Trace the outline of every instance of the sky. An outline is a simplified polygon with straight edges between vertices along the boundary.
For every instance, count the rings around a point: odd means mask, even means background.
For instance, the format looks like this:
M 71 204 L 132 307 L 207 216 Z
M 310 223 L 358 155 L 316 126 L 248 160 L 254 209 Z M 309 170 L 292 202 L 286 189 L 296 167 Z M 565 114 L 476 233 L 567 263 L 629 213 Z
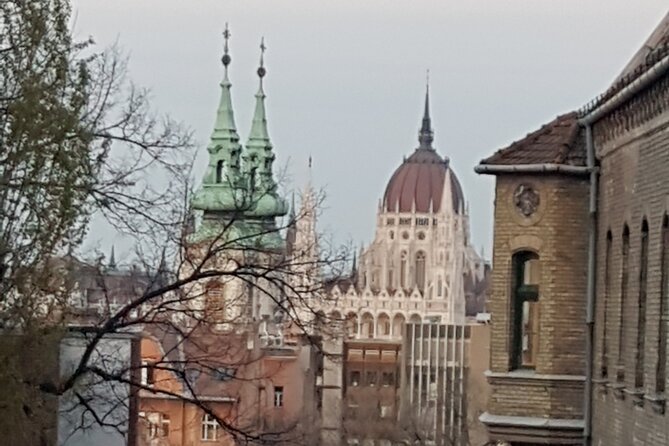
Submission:
M 80 38 L 92 36 L 101 48 L 117 42 L 129 56 L 129 75 L 136 84 L 151 89 L 153 106 L 192 127 L 200 147 L 196 170 L 198 179 L 206 164 L 205 147 L 212 128 L 222 80 L 222 32 L 227 21 L 232 33 L 230 74 L 237 125 L 243 143 L 248 136 L 258 82 L 256 73 L 261 35 L 267 45 L 265 86 L 269 131 L 277 156 L 276 169 L 287 168 L 295 188 L 306 182 L 308 157 L 313 157 L 312 180 L 327 196 L 318 229 L 339 243 L 369 243 L 373 237 L 378 203 L 393 172 L 417 146 L 427 69 L 430 73 L 431 113 L 437 151 L 448 157 L 469 202 L 473 243 L 490 253 L 493 227 L 494 178 L 474 174 L 473 167 L 482 159 L 563 113 L 577 109 L 605 90 L 667 12 L 666 0 L 402 0 L 75 0 L 74 34 Z M 109 237 L 97 234 L 103 245 L 112 242 Z

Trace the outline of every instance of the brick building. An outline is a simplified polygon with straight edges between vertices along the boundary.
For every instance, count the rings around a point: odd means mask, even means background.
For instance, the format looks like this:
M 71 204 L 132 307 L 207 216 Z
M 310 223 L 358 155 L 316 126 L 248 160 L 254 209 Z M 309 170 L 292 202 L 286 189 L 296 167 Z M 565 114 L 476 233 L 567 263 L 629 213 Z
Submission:
M 520 444 L 667 445 L 669 438 L 665 411 L 667 378 L 667 301 L 669 293 L 669 129 L 669 18 L 668 14 L 605 93 L 576 113 L 566 114 L 480 163 L 476 172 L 496 175 L 493 292 L 490 306 L 493 317 L 492 365 L 488 377 L 493 389 L 487 412 L 482 417 L 492 437 Z
M 549 439 L 554 444 L 581 444 L 583 431 L 584 351 L 583 345 L 588 238 L 587 234 L 588 186 L 584 146 L 579 137 L 581 133 L 575 112 L 557 118 L 537 131 L 499 151 L 478 166 L 477 172 L 496 175 L 492 294 L 489 306 L 492 316 L 491 366 L 486 375 L 493 391 L 486 411 L 481 417 L 492 437 L 520 443 L 542 443 Z
M 597 291 L 593 379 L 593 417 L 592 436 L 594 445 L 666 445 L 669 441 L 669 430 L 665 410 L 667 379 L 667 315 L 669 252 L 669 76 L 669 15 L 667 15 L 627 66 L 610 89 L 582 112 L 582 121 L 591 128 L 593 146 L 599 166 L 597 232 Z

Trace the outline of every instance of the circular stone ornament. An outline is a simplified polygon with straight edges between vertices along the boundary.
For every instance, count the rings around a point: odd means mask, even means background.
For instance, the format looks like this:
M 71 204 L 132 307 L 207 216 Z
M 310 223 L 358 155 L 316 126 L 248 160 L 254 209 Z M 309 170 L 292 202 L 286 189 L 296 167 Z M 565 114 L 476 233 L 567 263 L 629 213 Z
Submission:
M 540 204 L 540 196 L 537 190 L 531 184 L 525 183 L 520 183 L 514 192 L 513 197 L 513 203 L 519 214 L 526 218 L 528 218 L 535 214 Z

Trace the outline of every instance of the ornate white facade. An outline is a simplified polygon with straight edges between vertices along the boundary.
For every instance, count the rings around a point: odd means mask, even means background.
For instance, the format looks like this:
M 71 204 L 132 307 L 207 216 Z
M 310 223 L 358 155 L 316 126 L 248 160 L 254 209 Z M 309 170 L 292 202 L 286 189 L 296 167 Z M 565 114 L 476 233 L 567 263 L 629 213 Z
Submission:
M 375 236 L 372 243 L 361 249 L 358 267 L 350 280 L 340 280 L 333 284 L 325 313 L 346 320 L 349 337 L 388 339 L 401 337 L 402 323 L 406 321 L 417 322 L 428 320 L 451 324 L 463 324 L 466 316 L 466 289 L 484 281 L 486 263 L 470 244 L 468 208 L 459 182 L 446 157 L 441 157 L 432 146 L 433 136 L 429 113 L 429 100 L 426 94 L 425 113 L 419 136 L 420 145 L 394 172 L 378 205 Z

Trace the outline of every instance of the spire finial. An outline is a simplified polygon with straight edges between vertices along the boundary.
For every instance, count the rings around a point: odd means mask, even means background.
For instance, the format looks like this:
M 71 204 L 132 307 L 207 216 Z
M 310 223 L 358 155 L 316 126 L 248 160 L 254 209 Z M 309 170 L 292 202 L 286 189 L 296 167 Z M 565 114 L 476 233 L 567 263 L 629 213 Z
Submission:
M 231 34 L 229 30 L 228 24 L 226 21 L 225 29 L 223 33 L 224 41 L 224 54 L 221 60 L 225 68 L 225 74 L 227 79 L 228 67 L 231 62 L 231 57 L 229 54 L 229 41 Z
M 261 50 L 259 67 L 257 71 L 257 73 L 260 79 L 260 89 L 262 90 L 263 79 L 266 74 L 266 70 L 264 66 L 264 54 L 267 47 L 266 46 L 264 42 L 264 37 L 261 37 L 260 50 Z
M 422 125 L 419 134 L 419 141 L 420 145 L 419 148 L 424 149 L 429 149 L 433 150 L 432 146 L 433 138 L 433 132 L 431 126 L 431 120 L 429 110 L 429 68 L 426 74 L 426 87 L 425 100 L 424 115 L 422 121 Z

